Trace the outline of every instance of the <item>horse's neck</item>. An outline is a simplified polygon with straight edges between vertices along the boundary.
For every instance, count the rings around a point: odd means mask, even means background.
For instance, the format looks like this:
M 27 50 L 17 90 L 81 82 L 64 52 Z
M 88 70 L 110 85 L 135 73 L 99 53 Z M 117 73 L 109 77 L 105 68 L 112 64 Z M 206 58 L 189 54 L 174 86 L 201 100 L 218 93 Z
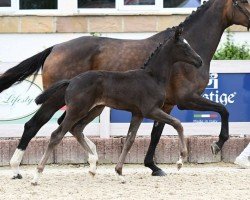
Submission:
M 184 36 L 193 48 L 202 58 L 205 63 L 208 67 L 217 48 L 221 38 L 224 31 L 229 25 L 227 21 L 225 16 L 223 16 L 224 12 L 223 11 L 224 6 L 220 4 L 223 2 L 215 1 L 210 6 L 205 12 L 200 14 L 200 16 L 193 19 L 188 23 L 184 23 Z M 215 5 L 219 3 L 220 5 Z

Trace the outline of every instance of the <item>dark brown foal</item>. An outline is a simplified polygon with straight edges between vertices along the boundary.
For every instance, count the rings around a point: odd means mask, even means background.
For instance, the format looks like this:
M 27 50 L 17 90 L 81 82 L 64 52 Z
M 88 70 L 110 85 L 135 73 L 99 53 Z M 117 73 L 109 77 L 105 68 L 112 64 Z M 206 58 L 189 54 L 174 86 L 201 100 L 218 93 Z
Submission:
M 184 141 L 183 128 L 179 120 L 169 115 L 162 110 L 166 95 L 166 85 L 168 84 L 171 73 L 171 67 L 175 62 L 182 61 L 198 67 L 202 66 L 202 61 L 200 57 L 181 36 L 182 29 L 177 27 L 174 35 L 156 50 L 155 54 L 145 65 L 142 69 L 125 72 L 92 71 L 81 74 L 70 80 L 61 81 L 57 83 L 37 97 L 36 101 L 39 105 L 44 102 L 59 88 L 65 88 L 65 102 L 67 106 L 66 115 L 61 124 L 52 134 L 48 147 L 42 159 L 37 168 L 37 173 L 32 182 L 33 184 L 37 184 L 38 178 L 38 174 L 42 172 L 49 157 L 54 148 L 62 139 L 67 132 L 77 127 L 77 123 L 80 123 L 87 118 L 93 118 L 100 114 L 97 110 L 102 110 L 104 105 L 105 106 L 132 112 L 132 117 L 126 141 L 117 165 L 115 169 L 119 177 L 123 179 L 122 174 L 122 169 L 126 156 L 134 141 L 138 129 L 144 117 L 168 124 L 174 127 L 178 133 L 180 140 L 180 159 L 177 164 L 179 169 L 182 165 L 182 159 L 187 156 L 187 149 Z M 79 127 L 79 134 L 81 134 L 83 127 Z

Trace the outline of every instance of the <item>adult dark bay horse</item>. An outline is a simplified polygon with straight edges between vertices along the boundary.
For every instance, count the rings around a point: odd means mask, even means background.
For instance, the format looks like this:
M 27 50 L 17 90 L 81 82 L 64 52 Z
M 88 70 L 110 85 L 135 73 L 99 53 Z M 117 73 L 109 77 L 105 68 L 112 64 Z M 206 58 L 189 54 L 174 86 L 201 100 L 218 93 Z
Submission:
M 105 106 L 128 111 L 132 113 L 132 117 L 126 140 L 118 162 L 115 168 L 116 172 L 123 182 L 122 171 L 126 156 L 135 140 L 136 134 L 144 117 L 168 124 L 174 127 L 178 133 L 180 141 L 180 159 L 177 163 L 177 167 L 181 168 L 183 164 L 182 161 L 187 155 L 187 149 L 184 138 L 183 128 L 179 120 L 169 115 L 162 110 L 167 92 L 166 88 L 169 83 L 172 68 L 174 63 L 179 62 L 190 63 L 189 67 L 196 66 L 197 68 L 202 65 L 202 61 L 200 57 L 192 48 L 185 39 L 181 38 L 182 28 L 177 26 L 174 36 L 164 42 L 156 51 L 153 56 L 142 69 L 132 70 L 125 72 L 95 71 L 91 71 L 83 73 L 69 80 L 64 80 L 54 84 L 40 95 L 36 99 L 36 103 L 41 104 L 47 101 L 59 89 L 65 89 L 65 101 L 67 108 L 65 117 L 59 127 L 51 134 L 51 138 L 47 148 L 37 168 L 37 172 L 34 177 L 32 184 L 37 185 L 39 176 L 43 171 L 46 163 L 55 146 L 60 142 L 68 131 L 77 132 L 71 129 L 77 129 L 78 135 L 84 138 L 82 133 L 85 126 L 98 116 Z
M 210 0 L 199 8 L 184 21 L 184 38 L 186 38 L 195 51 L 199 53 L 203 60 L 203 66 L 198 70 L 188 67 L 187 64 L 181 63 L 176 64 L 171 77 L 171 85 L 167 89 L 168 93 L 165 103 L 164 110 L 169 114 L 175 105 L 182 109 L 204 111 L 213 111 L 221 114 L 222 123 L 218 142 L 212 144 L 213 153 L 218 153 L 229 136 L 228 129 L 228 120 L 229 114 L 224 106 L 206 99 L 200 96 L 204 90 L 208 82 L 209 78 L 210 62 L 221 38 L 223 31 L 228 27 L 235 23 L 250 28 L 250 3 L 246 0 Z M 44 89 L 48 88 L 52 84 L 63 79 L 69 79 L 85 71 L 99 69 L 99 70 L 124 71 L 137 68 L 142 65 L 145 60 L 156 47 L 173 32 L 170 28 L 149 38 L 142 40 L 121 40 L 105 38 L 87 37 L 83 37 L 64 43 L 53 46 L 13 67 L 1 76 L 0 81 L 0 91 L 6 89 L 16 82 L 24 80 L 27 77 L 36 72 L 43 66 L 43 79 Z M 35 136 L 38 131 L 53 115 L 56 111 L 64 105 L 64 97 L 60 90 L 51 99 L 41 106 L 41 107 L 31 120 L 26 123 L 23 135 L 11 161 L 11 165 L 19 178 L 20 178 L 18 167 L 20 163 L 24 152 L 30 140 Z M 151 140 L 147 154 L 144 161 L 145 165 L 153 171 L 152 175 L 164 175 L 165 173 L 154 164 L 153 157 L 163 129 L 165 124 L 155 122 L 151 135 Z

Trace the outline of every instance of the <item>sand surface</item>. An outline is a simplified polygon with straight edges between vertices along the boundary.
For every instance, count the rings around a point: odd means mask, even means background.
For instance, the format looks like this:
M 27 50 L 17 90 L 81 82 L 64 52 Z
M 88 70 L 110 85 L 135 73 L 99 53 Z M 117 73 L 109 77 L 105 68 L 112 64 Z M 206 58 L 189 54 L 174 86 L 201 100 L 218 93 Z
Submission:
M 39 199 L 69 199 L 73 200 L 78 199 L 98 200 L 96 199 L 141 200 L 156 199 L 183 200 L 181 199 L 194 200 L 198 199 L 203 200 L 211 199 L 212 200 L 230 199 L 235 200 L 250 200 L 250 169 L 240 169 L 232 164 L 219 164 L 197 165 L 190 165 L 186 164 L 179 172 L 176 169 L 175 165 L 159 165 L 169 174 L 164 177 L 152 177 L 149 170 L 142 165 L 125 165 L 123 170 L 126 180 L 126 184 L 121 184 L 115 175 L 114 170 L 114 165 L 106 165 L 98 166 L 97 174 L 93 179 L 88 173 L 88 167 L 81 165 L 47 165 L 44 172 L 40 180 L 39 185 L 33 186 L 29 183 L 32 179 L 35 166 L 21 166 L 22 170 L 23 180 L 10 180 L 12 174 L 9 167 L 0 167 L 0 199 L 26 199 L 30 199 L 34 200 Z

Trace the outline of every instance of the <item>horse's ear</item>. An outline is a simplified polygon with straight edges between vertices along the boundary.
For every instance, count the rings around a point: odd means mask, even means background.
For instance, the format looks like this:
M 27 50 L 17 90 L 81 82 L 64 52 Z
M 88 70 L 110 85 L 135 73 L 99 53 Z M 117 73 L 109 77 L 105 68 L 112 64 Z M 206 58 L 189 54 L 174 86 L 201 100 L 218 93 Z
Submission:
M 178 41 L 180 36 L 181 36 L 183 31 L 183 27 L 182 26 L 178 26 L 175 31 L 175 40 Z

